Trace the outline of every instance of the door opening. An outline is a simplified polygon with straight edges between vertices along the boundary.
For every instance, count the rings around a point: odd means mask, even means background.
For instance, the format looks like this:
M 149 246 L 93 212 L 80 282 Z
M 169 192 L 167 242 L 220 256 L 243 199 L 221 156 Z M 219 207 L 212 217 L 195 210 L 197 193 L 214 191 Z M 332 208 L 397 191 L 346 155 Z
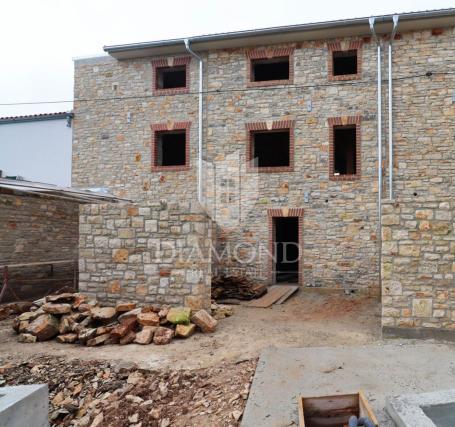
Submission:
M 274 243 L 276 260 L 275 261 L 275 275 L 277 283 L 282 282 L 295 283 L 299 282 L 299 217 L 275 217 L 275 230 Z

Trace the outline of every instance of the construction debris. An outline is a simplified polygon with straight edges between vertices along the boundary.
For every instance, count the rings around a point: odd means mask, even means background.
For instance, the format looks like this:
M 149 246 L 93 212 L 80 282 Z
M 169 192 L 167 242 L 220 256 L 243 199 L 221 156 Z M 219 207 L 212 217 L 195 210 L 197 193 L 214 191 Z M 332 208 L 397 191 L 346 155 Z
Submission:
M 237 299 L 242 300 L 251 300 L 262 296 L 267 293 L 267 286 L 265 285 L 256 283 L 245 277 L 227 276 L 222 275 L 212 278 L 211 286 L 212 296 L 215 300 Z
M 239 424 L 249 392 L 256 361 L 252 360 L 199 370 L 153 371 L 143 369 L 139 370 L 135 366 L 103 361 L 85 361 L 40 355 L 27 358 L 22 355 L 15 355 L 8 358 L 0 357 L 0 383 L 8 386 L 13 385 L 37 383 L 47 383 L 49 387 L 49 418 L 51 426 L 63 426 L 86 427 L 100 426 L 125 427 L 202 426 L 233 427 Z
M 11 302 L 13 303 L 2 304 L 0 307 L 0 320 L 3 320 L 11 316 L 23 313 L 29 310 L 33 304 L 32 302 Z
M 99 346 L 105 344 L 117 344 L 124 345 L 134 343 L 145 345 L 152 343 L 159 345 L 169 344 L 174 337 L 187 338 L 195 332 L 196 328 L 205 333 L 215 332 L 217 320 L 204 310 L 193 311 L 187 307 L 150 306 L 136 307 L 136 303 L 118 303 L 116 307 L 101 307 L 96 300 L 90 300 L 87 296 L 77 293 L 67 293 L 58 295 L 51 295 L 26 307 L 30 310 L 24 312 L 14 319 L 13 328 L 18 335 L 18 341 L 28 343 L 53 339 L 60 343 L 77 343 L 88 346 Z M 218 318 L 222 318 L 233 313 L 227 307 L 214 304 L 214 313 Z
M 287 285 L 275 285 L 270 287 L 268 293 L 262 297 L 256 300 L 248 302 L 247 306 L 252 307 L 261 308 L 265 308 L 269 307 L 273 304 L 281 304 L 295 292 L 298 290 L 299 286 Z
M 219 320 L 232 316 L 234 312 L 232 307 L 228 305 L 221 304 L 215 303 L 217 302 L 212 302 L 211 307 L 212 316 L 217 320 Z

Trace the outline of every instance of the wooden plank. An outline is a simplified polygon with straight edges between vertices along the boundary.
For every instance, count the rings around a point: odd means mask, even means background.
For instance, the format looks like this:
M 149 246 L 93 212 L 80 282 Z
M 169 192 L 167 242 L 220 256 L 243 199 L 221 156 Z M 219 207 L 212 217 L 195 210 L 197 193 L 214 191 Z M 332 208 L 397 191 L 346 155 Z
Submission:
M 349 417 L 352 415 L 369 417 L 376 427 L 379 425 L 376 417 L 370 405 L 363 392 L 359 391 L 358 393 L 341 395 L 313 397 L 299 397 L 299 427 L 306 427 L 305 416 L 311 426 L 318 427 L 337 427 L 341 425 L 347 425 Z
M 20 263 L 14 264 L 10 264 L 0 265 L 0 268 L 9 267 L 7 268 L 22 267 L 36 266 L 45 265 L 52 265 L 61 264 L 72 263 L 76 261 L 77 260 L 71 259 L 73 260 L 54 260 L 39 262 Z
M 358 403 L 359 399 L 357 394 L 349 394 L 351 395 L 346 395 L 324 396 L 312 398 L 304 398 L 305 410 L 307 412 L 307 416 L 321 416 L 321 414 L 327 413 L 336 414 L 341 412 L 350 411 L 351 414 L 358 412 Z
M 299 286 L 290 286 L 290 287 L 289 291 L 278 300 L 274 303 L 277 304 L 281 304 L 287 300 L 290 296 L 298 290 Z
M 369 402 L 363 392 L 364 391 L 359 391 L 359 415 L 362 416 L 367 416 L 373 422 L 376 427 L 378 427 L 379 424 L 377 419 L 369 403 Z
M 267 294 L 260 298 L 252 301 L 245 306 L 251 307 L 262 308 L 266 308 L 270 306 L 278 300 L 289 291 L 289 286 L 284 286 L 276 285 L 278 286 L 273 286 L 269 288 Z
M 304 405 L 302 396 L 299 396 L 298 404 L 299 422 L 299 427 L 307 427 L 305 426 L 304 413 Z

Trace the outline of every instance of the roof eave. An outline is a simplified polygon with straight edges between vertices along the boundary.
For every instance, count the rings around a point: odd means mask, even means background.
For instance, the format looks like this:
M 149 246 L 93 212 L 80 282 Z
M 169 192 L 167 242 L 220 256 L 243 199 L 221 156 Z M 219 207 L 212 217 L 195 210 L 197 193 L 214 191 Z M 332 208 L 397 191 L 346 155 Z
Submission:
M 66 120 L 74 117 L 74 112 L 60 112 L 59 113 L 39 114 L 35 115 L 4 117 L 0 117 L 0 125 L 5 124 L 19 123 L 32 122 L 44 121 L 59 120 Z
M 191 43 L 194 50 L 203 51 L 290 42 L 294 42 L 352 36 L 370 35 L 369 18 L 355 18 L 353 19 L 332 21 L 261 29 L 190 37 Z M 184 38 L 167 40 L 110 46 L 105 46 L 104 50 L 116 59 L 128 59 L 151 56 L 169 55 L 185 53 Z M 454 25 L 455 21 L 455 9 L 445 9 L 443 10 L 400 14 L 400 31 L 402 32 Z M 376 17 L 376 29 L 379 34 L 390 32 L 392 25 L 392 14 Z

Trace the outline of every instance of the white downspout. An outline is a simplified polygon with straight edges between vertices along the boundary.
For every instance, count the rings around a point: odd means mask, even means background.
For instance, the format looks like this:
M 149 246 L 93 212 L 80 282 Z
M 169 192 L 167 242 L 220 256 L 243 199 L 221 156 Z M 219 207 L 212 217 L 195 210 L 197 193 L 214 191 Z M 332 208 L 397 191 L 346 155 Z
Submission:
M 187 51 L 199 61 L 199 88 L 198 92 L 199 96 L 198 119 L 198 165 L 197 188 L 197 195 L 199 203 L 202 204 L 202 150 L 203 118 L 203 58 L 190 49 L 190 39 L 184 39 L 185 47 Z
M 393 18 L 393 27 L 389 42 L 388 49 L 388 66 L 389 64 L 388 73 L 388 123 L 389 127 L 388 132 L 389 158 L 389 199 L 393 201 L 393 157 L 394 153 L 393 146 L 393 107 L 392 76 L 392 45 L 397 31 L 399 16 L 394 14 Z
M 378 162 L 378 234 L 377 238 L 379 251 L 378 250 L 379 272 L 379 285 L 382 290 L 382 276 L 381 272 L 382 266 L 382 221 L 382 163 L 382 104 L 381 89 L 382 91 L 381 82 L 382 77 L 381 74 L 381 47 L 380 40 L 376 33 L 374 26 L 376 18 L 372 17 L 369 20 L 370 30 L 377 43 L 377 140 Z

